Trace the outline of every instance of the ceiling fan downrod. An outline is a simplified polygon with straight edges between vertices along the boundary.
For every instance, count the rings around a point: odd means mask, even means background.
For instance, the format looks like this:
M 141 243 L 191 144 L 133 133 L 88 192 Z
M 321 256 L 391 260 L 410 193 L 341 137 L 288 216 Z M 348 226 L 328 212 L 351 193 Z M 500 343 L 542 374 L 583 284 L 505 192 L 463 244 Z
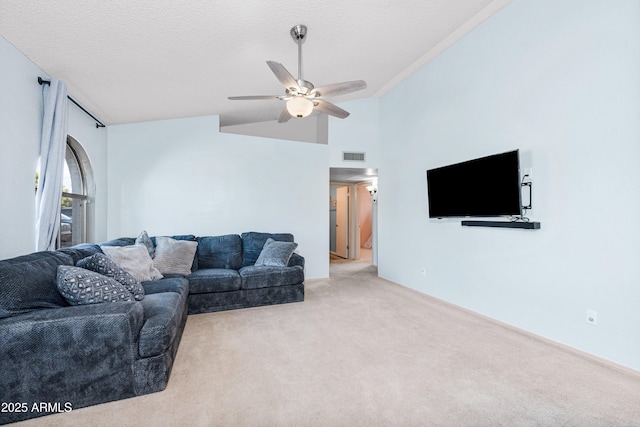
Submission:
M 302 43 L 304 42 L 307 32 L 307 26 L 299 24 L 291 28 L 290 33 L 291 36 L 298 47 L 298 76 L 297 81 L 300 88 L 304 90 L 306 89 L 306 93 L 308 93 L 315 87 L 309 82 L 305 81 L 303 77 L 302 66 Z

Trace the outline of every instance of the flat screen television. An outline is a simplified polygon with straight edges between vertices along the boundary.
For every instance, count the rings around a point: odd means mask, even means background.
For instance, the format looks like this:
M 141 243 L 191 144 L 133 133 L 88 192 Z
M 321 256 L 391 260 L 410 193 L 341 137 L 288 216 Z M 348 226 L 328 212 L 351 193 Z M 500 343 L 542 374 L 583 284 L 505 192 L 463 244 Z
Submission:
M 427 170 L 428 201 L 430 218 L 464 217 L 492 217 L 521 215 L 521 186 L 519 166 L 519 150 L 489 156 L 433 169 Z

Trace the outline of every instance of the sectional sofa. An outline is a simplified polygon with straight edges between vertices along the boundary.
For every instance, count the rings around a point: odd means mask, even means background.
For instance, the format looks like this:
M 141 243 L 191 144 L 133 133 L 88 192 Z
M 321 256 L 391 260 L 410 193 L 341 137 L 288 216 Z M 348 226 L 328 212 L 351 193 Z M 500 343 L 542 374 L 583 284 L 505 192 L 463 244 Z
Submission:
M 291 254 L 285 265 L 269 262 L 263 249 L 273 242 L 288 242 L 294 245 L 292 235 L 250 232 L 239 235 L 209 236 L 179 235 L 161 241 L 188 242 L 196 250 L 187 271 L 162 273 L 162 278 L 142 282 L 143 295 L 123 301 L 70 305 L 59 285 L 62 273 L 84 271 L 75 266 L 118 248 L 123 250 L 138 249 L 135 238 L 121 238 L 99 244 L 84 244 L 56 251 L 40 252 L 0 261 L 0 405 L 0 424 L 7 423 L 163 390 L 167 385 L 188 314 L 193 314 L 300 301 L 304 301 L 304 258 L 296 253 Z M 160 236 L 147 243 L 150 258 Z

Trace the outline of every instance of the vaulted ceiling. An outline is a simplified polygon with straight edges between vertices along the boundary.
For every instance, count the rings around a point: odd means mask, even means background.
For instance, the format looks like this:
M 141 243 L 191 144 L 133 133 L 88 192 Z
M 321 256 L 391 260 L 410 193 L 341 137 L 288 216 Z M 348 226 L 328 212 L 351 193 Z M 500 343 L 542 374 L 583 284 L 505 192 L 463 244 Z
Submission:
M 507 4 L 511 0 L 372 0 L 368 1 L 318 0 L 188 0 L 137 0 L 59 0 L 52 2 L 29 0 L 1 0 L 0 5 L 0 34 L 53 78 L 65 80 L 72 96 L 108 125 L 204 115 L 219 115 L 227 124 L 277 119 L 282 107 L 281 101 L 230 101 L 226 97 L 237 95 L 279 95 L 285 92 L 264 61 L 279 61 L 297 78 L 297 47 L 288 33 L 292 26 L 303 23 L 309 29 L 303 46 L 304 78 L 316 85 L 362 79 L 369 85 L 366 90 L 330 100 L 337 103 L 363 97 L 380 96 Z

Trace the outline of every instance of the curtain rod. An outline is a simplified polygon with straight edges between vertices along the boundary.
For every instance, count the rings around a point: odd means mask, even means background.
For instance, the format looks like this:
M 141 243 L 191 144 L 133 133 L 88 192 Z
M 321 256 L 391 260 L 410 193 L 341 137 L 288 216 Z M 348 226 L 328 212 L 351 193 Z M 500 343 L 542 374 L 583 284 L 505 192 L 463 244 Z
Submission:
M 96 121 L 96 128 L 105 127 L 106 127 L 103 123 L 89 112 L 70 96 L 66 97 L 94 120 Z M 47 80 L 43 80 L 40 76 L 37 80 L 40 85 L 47 84 L 45 85 L 50 85 L 51 82 Z

